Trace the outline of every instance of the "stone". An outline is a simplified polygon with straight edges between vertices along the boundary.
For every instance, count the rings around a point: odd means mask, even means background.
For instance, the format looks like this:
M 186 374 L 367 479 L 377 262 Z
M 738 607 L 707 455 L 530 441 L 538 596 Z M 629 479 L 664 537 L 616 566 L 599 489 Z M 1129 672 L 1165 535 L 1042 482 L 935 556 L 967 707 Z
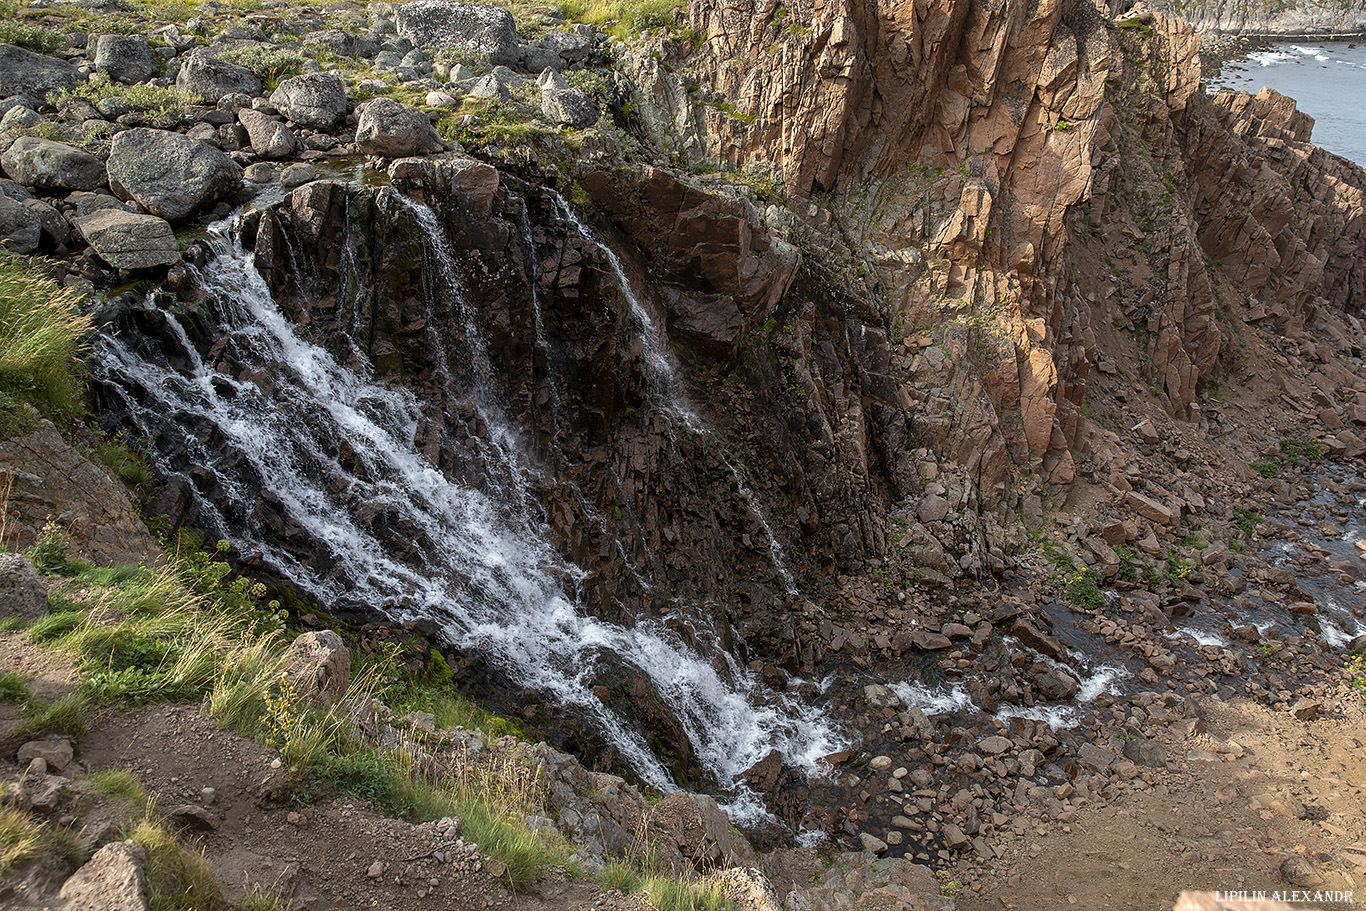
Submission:
M 220 824 L 218 817 L 213 813 L 203 807 L 192 804 L 184 804 L 168 810 L 165 815 L 168 821 L 178 829 L 203 832 L 216 830 Z
M 951 850 L 960 850 L 965 848 L 970 844 L 970 840 L 960 827 L 956 824 L 948 823 L 943 826 L 941 832 L 946 846 Z
M 482 55 L 492 64 L 514 66 L 519 62 L 519 43 L 512 15 L 499 7 L 479 4 L 448 2 L 444 0 L 417 0 L 395 9 L 395 25 L 399 35 L 415 44 L 434 48 L 451 46 Z
M 737 911 L 782 911 L 782 904 L 770 881 L 757 867 L 734 867 L 709 876 L 706 882 L 719 886 Z
M 344 697 L 349 683 L 350 654 L 340 636 L 331 629 L 300 634 L 285 652 L 281 664 L 296 696 L 309 705 L 319 705 L 337 701 Z
M 703 870 L 718 866 L 751 866 L 756 859 L 748 843 L 732 830 L 729 816 L 710 796 L 674 791 L 653 807 L 649 815 L 647 838 L 661 839 L 667 844 L 676 845 L 681 856 L 696 869 Z
M 1075 697 L 1080 683 L 1073 677 L 1061 669 L 1049 667 L 1034 678 L 1035 689 L 1040 697 L 1047 700 L 1065 701 Z
M 256 162 L 244 168 L 244 180 L 254 183 L 268 183 L 274 179 L 278 170 L 279 166 L 269 162 Z
M 1117 757 L 1109 751 L 1090 742 L 1082 743 L 1078 753 L 1078 763 L 1083 767 L 1095 772 L 1106 772 L 1115 762 Z
M 366 876 L 371 879 L 378 879 L 383 876 L 384 870 L 384 865 L 382 861 L 376 860 L 367 868 Z
M 425 98 L 426 103 L 429 107 L 444 108 L 451 108 L 455 107 L 459 104 L 459 100 L 453 95 L 446 91 L 435 90 L 428 92 Z
M 43 122 L 44 118 L 30 108 L 22 104 L 18 104 L 11 108 L 0 119 L 0 133 L 9 132 L 20 132 Z
M 30 108 L 45 105 L 50 95 L 73 89 L 86 80 L 77 68 L 63 60 L 32 52 L 7 44 L 0 44 L 0 98 L 17 97 Z
M 74 751 L 71 741 L 65 738 L 29 741 L 20 747 L 17 754 L 17 762 L 21 765 L 25 765 L 37 759 L 44 760 L 47 769 L 55 773 L 62 773 L 74 758 Z
M 392 158 L 436 153 L 444 150 L 444 143 L 425 114 L 385 97 L 377 97 L 357 106 L 356 148 L 361 153 Z M 417 0 L 420 4 L 429 0 Z
M 163 550 L 148 531 L 121 485 L 112 480 L 107 469 L 82 455 L 63 439 L 50 421 L 43 420 L 27 435 L 0 439 L 0 469 L 14 479 L 7 513 L 6 544 L 17 549 L 29 547 L 37 540 L 50 516 L 60 516 L 62 528 L 77 555 L 99 564 L 137 564 L 147 560 L 151 566 L 158 563 Z
M 119 133 L 113 138 L 107 169 L 111 189 L 121 198 L 134 200 L 151 213 L 171 221 L 182 220 L 237 189 L 241 182 L 242 168 L 220 151 L 206 143 L 166 131 L 140 128 Z
M 310 73 L 289 78 L 282 81 L 270 96 L 270 103 L 291 122 L 314 129 L 331 130 L 346 117 L 347 102 L 344 84 L 338 76 L 326 73 Z
M 47 591 L 37 571 L 24 556 L 14 553 L 0 552 L 0 617 L 18 617 L 28 621 L 37 619 L 47 612 L 48 602 Z
M 584 129 L 596 123 L 602 114 L 589 96 L 579 88 L 555 88 L 545 87 L 541 94 L 541 109 L 543 114 L 550 122 L 568 126 L 575 129 Z
M 561 57 L 553 50 L 529 44 L 520 46 L 519 66 L 524 72 L 533 73 L 538 73 L 548 68 L 558 70 L 563 64 Z
M 41 222 L 38 216 L 22 203 L 6 196 L 0 198 L 0 245 L 9 252 L 24 255 L 33 253 L 37 250 L 41 241 L 42 231 Z
M 1170 508 L 1159 502 L 1136 491 L 1127 491 L 1125 496 L 1126 504 L 1141 516 L 1162 525 L 1168 525 L 1174 521 L 1175 515 Z
M 202 51 L 183 57 L 175 86 L 193 101 L 215 106 L 226 96 L 240 93 L 252 97 L 259 95 L 262 89 L 262 81 L 247 69 L 210 56 Z
M 901 698 L 887 686 L 876 684 L 868 684 L 863 687 L 864 700 L 873 708 L 886 708 L 897 709 L 903 705 Z
M 98 850 L 91 859 L 64 883 L 59 893 L 63 911 L 144 911 L 148 909 L 146 879 L 147 854 L 144 848 L 134 840 L 109 843 Z
M 1026 646 L 1057 661 L 1062 661 L 1066 659 L 1066 650 L 1056 638 L 1043 633 L 1030 623 L 1022 618 L 1018 618 L 1011 624 L 1010 633 Z
M 252 150 L 260 157 L 270 160 L 277 160 L 293 156 L 298 148 L 298 140 L 293 131 L 277 118 L 249 108 L 242 108 L 237 113 L 238 120 L 247 131 Z
M 1301 855 L 1292 855 L 1283 860 L 1278 871 L 1282 879 L 1289 884 L 1296 886 L 1311 888 L 1323 885 L 1325 881 L 1324 877 L 1311 861 Z
M 142 83 L 156 73 L 156 67 L 147 38 L 142 35 L 103 34 L 95 38 L 95 49 L 94 62 L 96 70 L 107 75 L 113 80 L 129 84 Z
M 1294 718 L 1299 720 L 1306 721 L 1316 718 L 1320 713 L 1323 705 L 1321 701 L 1305 698 L 1300 698 L 1291 706 L 1290 711 Z
M 179 245 L 170 224 L 165 219 L 152 215 L 136 214 L 120 208 L 104 208 L 75 222 L 76 229 L 101 259 L 118 269 L 133 270 L 172 265 L 181 261 Z
M 580 62 L 588 57 L 592 48 L 592 39 L 577 32 L 551 31 L 544 34 L 540 40 L 541 46 L 555 52 L 566 63 Z
M 875 854 L 882 854 L 889 850 L 888 844 L 870 833 L 864 832 L 859 834 L 859 839 L 862 846 L 863 850 Z
M 937 651 L 950 648 L 952 644 L 948 637 L 922 628 L 913 628 L 908 633 L 908 639 L 915 648 L 926 651 Z
M 90 191 L 102 186 L 106 183 L 105 166 L 98 158 L 72 146 L 49 140 L 25 136 L 15 140 L 0 159 L 6 173 L 19 184 L 43 192 L 68 193 L 74 191 Z
M 981 740 L 978 744 L 978 749 L 988 755 L 995 756 L 1003 754 L 1009 751 L 1013 746 L 1010 740 L 1004 737 L 997 735 L 992 735 Z
M 1159 744 L 1143 737 L 1125 742 L 1122 751 L 1125 757 L 1140 765 L 1156 768 L 1166 768 L 1167 764 L 1166 750 Z
M 281 173 L 280 180 L 283 189 L 291 190 L 317 179 L 318 171 L 313 165 L 306 163 L 298 163 L 287 166 Z
M 917 517 L 923 523 L 939 522 L 946 518 L 949 512 L 949 503 L 945 498 L 937 495 L 931 495 L 922 499 L 917 507 Z
M 468 92 L 471 97 L 492 100 L 509 101 L 511 97 L 508 85 L 491 73 L 479 78 Z

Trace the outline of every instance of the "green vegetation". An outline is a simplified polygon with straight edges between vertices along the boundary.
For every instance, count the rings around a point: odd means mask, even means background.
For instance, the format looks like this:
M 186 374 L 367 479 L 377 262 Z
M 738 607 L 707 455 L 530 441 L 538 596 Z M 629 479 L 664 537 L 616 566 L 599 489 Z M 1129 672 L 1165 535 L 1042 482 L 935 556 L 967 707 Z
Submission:
M 44 572 L 71 577 L 71 584 L 54 594 L 49 612 L 25 633 L 30 641 L 69 653 L 81 677 L 78 690 L 47 706 L 34 702 L 18 677 L 0 683 L 24 701 L 26 717 L 21 733 L 26 739 L 49 732 L 80 733 L 92 706 L 203 701 L 220 723 L 264 742 L 279 753 L 299 804 L 337 793 L 363 797 L 393 815 L 421 821 L 455 814 L 465 821 L 466 835 L 483 853 L 506 863 L 505 882 L 515 889 L 531 884 L 549 868 L 569 861 L 570 849 L 555 836 L 543 837 L 527 825 L 544 784 L 533 770 L 512 759 L 465 763 L 456 775 L 429 784 L 411 747 L 387 753 L 361 741 L 340 707 L 315 708 L 302 702 L 281 670 L 280 657 L 288 641 L 277 601 L 264 602 L 266 588 L 232 572 L 220 556 L 229 549 L 226 541 L 209 550 L 187 532 L 168 538 L 166 567 L 91 567 L 71 558 L 61 533 L 51 526 L 28 555 Z M 511 724 L 484 713 L 455 694 L 449 666 L 435 654 L 417 674 L 401 667 L 397 647 L 358 658 L 348 697 L 367 702 L 377 696 L 399 711 L 431 711 L 443 726 L 478 724 L 496 734 L 517 730 Z M 149 872 L 157 908 L 213 908 L 223 904 L 201 858 L 180 850 L 153 814 L 131 836 L 145 845 L 153 859 Z M 146 799 L 135 777 L 125 771 L 99 775 L 94 790 L 135 800 Z M 411 740 L 422 744 L 425 732 L 413 730 Z
M 1326 449 L 1322 443 L 1313 441 L 1307 442 L 1295 439 L 1285 439 L 1280 442 L 1279 447 L 1282 454 L 1289 460 L 1293 462 L 1297 461 L 1302 457 L 1310 461 L 1314 461 L 1322 459 L 1326 453 Z
M 93 773 L 87 778 L 96 793 L 123 798 L 139 804 L 146 804 L 149 796 L 134 772 L 124 769 Z
M 1274 456 L 1266 459 L 1256 461 L 1251 463 L 1249 467 L 1265 478 L 1269 478 L 1276 477 L 1280 473 L 1282 466 L 1280 460 Z
M 1235 523 L 1243 534 L 1250 540 L 1254 537 L 1256 525 L 1262 520 L 1261 515 L 1252 509 L 1241 507 L 1234 509 L 1235 517 Z
M 1351 688 L 1360 696 L 1366 699 L 1366 656 L 1354 652 L 1349 654 L 1345 660 L 1345 666 Z
M 203 856 L 186 850 L 152 808 L 129 837 L 145 848 L 148 856 L 147 877 L 149 904 L 152 911 L 226 911 L 227 904 L 220 891 L 211 866 Z
M 81 370 L 91 320 L 79 312 L 79 297 L 75 292 L 63 289 L 28 262 L 8 255 L 0 258 L 0 412 L 12 412 L 27 405 L 50 417 L 70 419 L 78 416 L 83 411 Z
M 80 97 L 93 104 L 112 99 L 121 100 L 131 111 L 148 115 L 161 120 L 169 120 L 180 117 L 184 110 L 183 98 L 176 89 L 142 84 L 129 85 L 113 82 L 104 74 L 97 74 L 94 78 L 70 92 L 70 97 Z
M 65 38 L 53 30 L 44 27 L 32 26 L 10 20 L 0 21 L 0 43 L 15 45 L 37 53 L 50 55 L 62 49 L 66 44 Z
M 591 0 L 563 0 L 555 6 L 567 20 L 583 22 L 599 27 L 620 39 L 627 40 L 638 37 L 647 32 L 662 28 L 668 29 L 675 27 L 677 11 L 683 8 L 682 0 Z
M 280 80 L 302 73 L 308 62 L 306 58 L 298 52 L 262 45 L 245 45 L 220 51 L 217 56 L 221 59 L 242 67 L 250 71 L 264 82 L 267 90 L 272 90 Z
M 1099 577 L 1093 570 L 1083 569 L 1072 574 L 1069 579 L 1066 598 L 1069 604 L 1087 611 L 1097 611 L 1106 606 L 1106 599 L 1099 586 Z
M 1173 553 L 1166 556 L 1167 574 L 1170 579 L 1175 582 L 1183 581 L 1195 570 L 1196 565 L 1193 561 L 1178 554 Z
M 42 855 L 62 855 L 73 867 L 84 860 L 84 854 L 79 845 L 65 830 L 56 829 L 41 822 L 19 807 L 4 804 L 0 809 L 0 876 L 4 876 L 11 870 Z

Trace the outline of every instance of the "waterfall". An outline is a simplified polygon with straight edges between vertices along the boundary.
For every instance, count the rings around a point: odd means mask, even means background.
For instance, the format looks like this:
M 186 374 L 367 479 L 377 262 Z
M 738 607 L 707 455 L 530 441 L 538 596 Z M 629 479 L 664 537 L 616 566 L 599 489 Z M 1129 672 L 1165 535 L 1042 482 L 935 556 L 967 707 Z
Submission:
M 676 364 L 665 334 L 649 310 L 639 299 L 619 259 L 611 247 L 601 241 L 594 232 L 581 221 L 561 195 L 555 192 L 554 197 L 561 212 L 581 236 L 595 245 L 606 257 L 617 281 L 618 287 L 627 301 L 643 343 L 646 363 L 656 396 L 662 399 L 666 411 L 692 432 L 706 433 L 705 425 L 686 400 Z
M 708 437 L 712 432 L 705 422 L 691 407 L 683 395 L 677 369 L 666 339 L 647 309 L 638 299 L 619 259 L 611 248 L 600 240 L 574 213 L 562 196 L 557 193 L 553 196 L 561 212 L 581 236 L 593 243 L 605 256 L 630 307 L 643 339 L 647 364 L 654 378 L 656 394 L 665 399 L 665 410 L 692 433 L 700 437 Z M 788 594 L 798 594 L 796 580 L 786 564 L 785 552 L 774 534 L 757 498 L 753 496 L 740 470 L 720 451 L 721 458 L 735 482 L 737 491 L 756 520 L 765 532 L 770 559 Z
M 740 815 L 763 813 L 738 776 L 774 749 L 796 768 L 819 774 L 821 757 L 840 748 L 840 736 L 816 709 L 770 691 L 743 667 L 724 674 L 689 648 L 663 622 L 644 618 L 629 628 L 597 619 L 582 609 L 577 589 L 584 573 L 549 546 L 550 530 L 508 490 L 486 492 L 450 481 L 414 447 L 420 405 L 410 393 L 345 368 L 324 349 L 301 338 L 273 301 L 266 284 L 227 223 L 211 231 L 215 254 L 201 274 L 206 306 L 220 333 L 211 363 L 202 360 L 182 331 L 172 342 L 185 351 L 162 350 L 155 339 L 102 336 L 96 345 L 94 373 L 140 433 L 157 444 L 150 456 L 164 476 L 179 476 L 198 489 L 201 512 L 321 604 L 358 603 L 398 621 L 423 619 L 436 625 L 451 645 L 485 654 L 513 681 L 585 714 L 646 782 L 668 790 L 671 776 L 634 727 L 593 695 L 594 670 L 610 660 L 623 662 L 648 677 L 689 738 L 699 760 L 735 798 Z M 309 541 L 307 550 L 281 546 L 255 508 L 258 490 L 269 493 Z M 225 516 L 203 492 L 217 486 L 236 511 Z M 434 253 L 442 272 L 451 264 Z

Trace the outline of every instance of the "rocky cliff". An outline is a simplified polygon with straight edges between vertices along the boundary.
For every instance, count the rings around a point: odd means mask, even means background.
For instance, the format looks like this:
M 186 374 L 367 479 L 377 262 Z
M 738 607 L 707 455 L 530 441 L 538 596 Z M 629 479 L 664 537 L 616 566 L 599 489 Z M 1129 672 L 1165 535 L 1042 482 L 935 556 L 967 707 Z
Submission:
M 1333 0 L 1329 2 L 1287 3 L 1276 0 L 1235 0 L 1231 2 L 1204 2 L 1200 0 L 1176 0 L 1159 4 L 1159 8 L 1188 20 L 1200 31 L 1230 34 L 1246 37 L 1321 38 L 1348 38 L 1366 34 L 1366 11 L 1361 4 L 1352 0 Z

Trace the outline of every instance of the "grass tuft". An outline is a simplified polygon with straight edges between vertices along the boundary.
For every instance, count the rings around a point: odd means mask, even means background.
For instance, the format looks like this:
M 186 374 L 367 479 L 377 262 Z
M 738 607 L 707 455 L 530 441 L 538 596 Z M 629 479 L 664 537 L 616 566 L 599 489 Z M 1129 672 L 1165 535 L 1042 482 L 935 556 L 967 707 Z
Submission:
M 148 852 L 147 879 L 150 911 L 226 911 L 227 907 L 210 865 L 203 856 L 184 849 L 175 837 L 158 818 L 149 814 L 131 834 L 131 838 L 143 846 Z
M 0 260 L 0 390 L 14 401 L 30 404 L 49 416 L 72 419 L 83 412 L 83 359 L 91 326 L 90 319 L 79 311 L 80 296 L 76 292 L 62 288 L 27 262 L 11 256 L 2 256 Z
M 148 794 L 135 773 L 126 769 L 116 769 L 89 774 L 88 779 L 94 792 L 106 795 L 124 798 L 135 803 L 146 805 L 149 799 Z

